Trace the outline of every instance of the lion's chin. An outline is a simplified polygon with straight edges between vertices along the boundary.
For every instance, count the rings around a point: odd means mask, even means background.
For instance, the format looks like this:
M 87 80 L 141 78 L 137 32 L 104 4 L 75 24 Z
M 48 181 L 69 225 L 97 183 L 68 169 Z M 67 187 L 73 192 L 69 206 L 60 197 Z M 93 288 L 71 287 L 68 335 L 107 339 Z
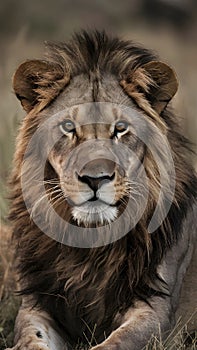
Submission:
M 72 209 L 72 214 L 73 218 L 77 223 L 79 225 L 83 224 L 87 226 L 91 224 L 108 224 L 116 219 L 118 215 L 118 211 L 117 207 L 113 206 L 110 206 L 109 204 L 101 202 L 99 200 L 95 202 L 87 202 L 80 206 L 74 206 Z

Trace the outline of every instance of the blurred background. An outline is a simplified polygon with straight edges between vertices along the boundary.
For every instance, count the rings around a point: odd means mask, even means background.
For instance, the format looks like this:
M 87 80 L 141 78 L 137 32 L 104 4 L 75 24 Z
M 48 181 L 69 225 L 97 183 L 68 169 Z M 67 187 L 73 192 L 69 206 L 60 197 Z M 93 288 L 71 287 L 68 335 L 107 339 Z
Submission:
M 12 90 L 12 76 L 18 65 L 26 59 L 43 58 L 44 50 L 44 41 L 63 41 L 68 39 L 74 31 L 83 28 L 92 30 L 92 28 L 105 29 L 111 33 L 127 39 L 131 39 L 145 46 L 158 52 L 162 60 L 170 64 L 177 72 L 179 83 L 179 90 L 174 100 L 174 105 L 186 135 L 195 145 L 197 130 L 197 43 L 197 0 L 72 0 L 35 0 L 31 1 L 23 0 L 0 0 L 0 7 L 0 225 L 0 350 L 11 345 L 13 337 L 13 325 L 19 302 L 12 299 L 13 282 L 8 277 L 11 266 L 10 253 L 6 238 L 10 234 L 5 225 L 8 204 L 6 199 L 7 195 L 6 182 L 10 172 L 14 146 L 17 130 L 24 113 Z M 197 151 L 197 146 L 193 146 Z

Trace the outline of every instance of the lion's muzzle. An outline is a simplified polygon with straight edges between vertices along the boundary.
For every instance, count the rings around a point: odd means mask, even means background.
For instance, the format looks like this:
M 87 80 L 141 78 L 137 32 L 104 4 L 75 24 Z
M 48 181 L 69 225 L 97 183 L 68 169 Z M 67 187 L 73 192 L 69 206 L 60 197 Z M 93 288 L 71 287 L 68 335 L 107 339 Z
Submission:
M 85 192 L 84 201 L 83 198 L 83 191 L 79 191 L 79 195 L 81 199 L 81 204 L 78 200 L 78 205 L 73 205 L 72 213 L 74 218 L 77 218 L 78 221 L 82 221 L 86 223 L 98 222 L 102 223 L 105 221 L 109 222 L 115 219 L 117 215 L 116 200 L 116 194 L 115 185 L 118 174 L 117 165 L 115 162 L 109 159 L 102 158 L 98 158 L 87 162 L 80 171 L 75 174 L 77 178 L 79 188 L 84 185 Z

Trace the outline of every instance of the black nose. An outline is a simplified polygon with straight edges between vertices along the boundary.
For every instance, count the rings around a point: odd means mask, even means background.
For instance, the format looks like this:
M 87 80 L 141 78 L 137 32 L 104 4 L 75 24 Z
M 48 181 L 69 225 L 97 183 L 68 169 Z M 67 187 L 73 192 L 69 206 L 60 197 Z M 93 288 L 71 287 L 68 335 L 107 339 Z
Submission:
M 88 162 L 83 167 L 78 174 L 78 180 L 82 182 L 87 184 L 95 193 L 104 183 L 109 182 L 113 180 L 115 176 L 115 171 L 116 163 L 111 160 L 107 159 L 99 158 Z
M 98 177 L 91 177 L 87 175 L 81 176 L 78 175 L 78 178 L 81 182 L 86 183 L 95 193 L 104 183 L 108 182 L 113 181 L 114 177 L 115 177 L 115 173 L 111 176 L 107 176 L 109 175 Z

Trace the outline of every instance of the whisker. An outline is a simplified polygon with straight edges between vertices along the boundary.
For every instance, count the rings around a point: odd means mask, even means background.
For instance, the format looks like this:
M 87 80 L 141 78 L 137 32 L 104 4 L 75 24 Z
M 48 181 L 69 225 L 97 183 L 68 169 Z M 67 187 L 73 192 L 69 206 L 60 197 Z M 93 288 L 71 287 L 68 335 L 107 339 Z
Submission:
M 60 193 L 58 198 L 56 198 L 55 202 L 51 202 L 50 200 L 51 205 L 47 210 L 46 214 L 46 218 L 48 218 L 49 212 L 51 209 L 55 207 L 55 205 L 59 204 L 58 205 L 62 204 L 65 199 L 65 197 L 62 197 L 62 193 L 61 195 Z
M 48 193 L 46 193 L 36 201 L 33 206 L 31 212 L 30 216 L 32 219 L 33 213 L 39 204 L 42 200 L 48 197 Z
M 50 179 L 46 180 L 45 179 L 41 180 L 34 180 L 39 183 L 42 183 L 49 184 L 47 183 L 52 184 L 57 184 L 61 181 L 58 179 Z
M 48 188 L 45 192 L 44 195 L 39 198 L 34 204 L 31 211 L 30 217 L 32 217 L 34 212 L 35 212 L 36 209 L 39 205 L 44 199 L 48 199 L 49 195 L 50 197 L 54 194 L 58 193 L 62 193 L 62 189 L 57 187 L 59 187 L 58 185 L 52 188 Z M 51 198 L 49 198 L 49 201 L 51 201 Z
M 62 191 L 59 187 L 59 189 L 49 191 L 48 194 L 49 195 L 51 196 L 57 193 L 61 193 L 60 192 L 62 193 Z M 52 196 L 51 198 L 53 198 Z
M 49 194 L 51 193 L 49 192 L 54 193 L 57 191 L 61 190 L 61 189 L 58 185 L 56 186 L 55 186 L 51 188 L 46 189 L 46 191 L 45 192 Z
M 65 200 L 65 198 L 62 193 L 59 193 L 59 194 L 55 196 L 55 197 L 50 199 L 50 202 L 54 207 L 55 205 L 60 198 Z

